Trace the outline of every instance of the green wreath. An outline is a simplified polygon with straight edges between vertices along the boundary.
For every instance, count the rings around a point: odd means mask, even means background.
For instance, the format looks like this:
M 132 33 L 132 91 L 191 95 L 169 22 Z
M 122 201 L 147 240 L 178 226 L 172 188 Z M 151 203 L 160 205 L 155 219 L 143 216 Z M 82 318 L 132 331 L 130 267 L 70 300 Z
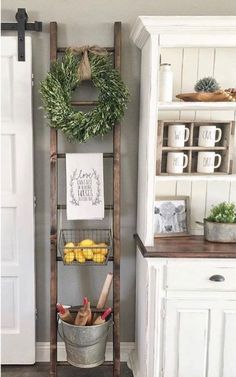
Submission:
M 63 57 L 52 65 L 51 69 L 46 78 L 41 84 L 40 90 L 46 115 L 50 122 L 50 127 L 60 130 L 65 134 L 69 141 L 74 141 L 85 142 L 92 137 L 99 135 L 104 135 L 111 130 L 114 125 L 122 119 L 128 101 L 129 93 L 118 72 L 112 66 L 111 58 L 107 55 L 101 55 L 92 50 L 87 49 L 85 55 L 83 50 L 78 54 L 68 50 Z M 99 91 L 98 104 L 94 109 L 87 112 L 77 111 L 71 106 L 72 94 L 82 80 L 81 73 L 83 71 L 84 55 L 90 63 L 91 79 L 94 85 Z

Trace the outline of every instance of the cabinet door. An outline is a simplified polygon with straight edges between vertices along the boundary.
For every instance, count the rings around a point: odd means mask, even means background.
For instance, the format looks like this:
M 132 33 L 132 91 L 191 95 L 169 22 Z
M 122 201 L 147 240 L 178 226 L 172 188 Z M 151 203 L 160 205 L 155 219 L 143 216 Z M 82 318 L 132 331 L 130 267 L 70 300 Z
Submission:
M 207 377 L 208 351 L 210 328 L 211 307 L 208 302 L 180 300 L 171 300 L 166 302 L 165 330 L 164 343 L 164 363 L 163 368 L 165 377 Z
M 212 301 L 188 300 L 166 300 L 166 308 L 164 338 L 163 371 L 164 377 L 236 377 L 236 364 L 235 360 L 236 354 L 236 301 L 224 301 L 216 300 Z
M 209 377 L 236 377 L 236 301 L 224 301 L 215 306 L 213 313 L 212 327 L 211 334 L 211 339 L 209 349 Z

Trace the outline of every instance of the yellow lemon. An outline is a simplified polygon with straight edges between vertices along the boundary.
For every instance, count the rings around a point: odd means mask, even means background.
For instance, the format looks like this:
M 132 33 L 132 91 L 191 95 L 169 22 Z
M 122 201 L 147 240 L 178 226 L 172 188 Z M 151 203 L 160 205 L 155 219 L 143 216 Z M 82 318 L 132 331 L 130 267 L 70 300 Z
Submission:
M 64 262 L 67 264 L 69 264 L 73 262 L 75 257 L 74 252 L 72 251 L 70 251 L 66 253 L 64 257 Z
M 105 256 L 101 254 L 95 254 L 93 257 L 93 261 L 96 263 L 104 263 L 105 259 Z
M 91 249 L 83 249 L 83 254 L 87 261 L 88 260 L 92 260 L 93 258 L 93 250 Z
M 93 247 L 92 245 L 91 248 L 93 252 L 93 254 L 99 254 L 100 252 L 100 248 L 98 248 L 98 245 L 94 243 Z
M 84 239 L 86 240 L 82 240 L 79 244 L 80 247 L 89 247 L 94 245 L 94 241 L 89 239 Z
M 101 247 L 102 245 L 102 248 L 98 249 L 97 250 L 99 251 L 97 252 L 105 256 L 106 256 L 108 252 L 107 245 L 106 243 L 100 243 L 96 245 Z
M 80 250 L 76 249 L 75 252 L 75 259 L 80 263 L 85 263 L 86 260 L 85 259 L 83 252 Z
M 73 242 L 69 242 L 65 244 L 64 249 L 64 254 L 67 254 L 69 252 L 74 251 L 71 249 L 75 247 L 75 244 Z
M 67 248 L 72 248 L 76 245 L 72 242 L 67 242 L 64 247 Z
M 83 249 L 79 248 L 76 247 L 73 251 L 75 252 L 73 253 L 80 252 L 78 251 L 82 252 L 82 250 Z

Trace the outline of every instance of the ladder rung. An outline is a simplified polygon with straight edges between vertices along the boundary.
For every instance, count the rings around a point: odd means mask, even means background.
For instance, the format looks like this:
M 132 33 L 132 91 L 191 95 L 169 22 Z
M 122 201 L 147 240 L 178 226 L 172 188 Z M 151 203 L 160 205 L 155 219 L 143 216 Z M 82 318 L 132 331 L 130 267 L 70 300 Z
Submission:
M 57 361 L 57 365 L 60 366 L 71 366 L 71 364 L 70 364 L 66 361 Z M 105 361 L 104 363 L 96 367 L 109 366 L 113 366 L 114 362 L 113 364 L 113 361 Z
M 71 105 L 76 106 L 96 106 L 98 103 L 98 101 L 71 101 Z
M 69 48 L 67 47 L 57 47 L 57 52 L 59 53 L 63 53 Z M 109 52 L 114 52 L 115 50 L 115 48 L 113 47 L 103 47 Z
M 67 205 L 65 204 L 57 204 L 57 209 L 60 210 L 65 210 L 67 207 Z M 114 208 L 114 206 L 112 205 L 105 205 L 105 210 L 113 210 Z
M 58 262 L 63 262 L 63 258 L 61 256 L 57 256 L 56 259 Z M 114 257 L 113 256 L 109 256 L 108 260 L 109 262 L 113 262 L 114 261 Z M 97 266 L 101 266 L 101 264 L 97 264 Z M 73 265 L 77 265 L 78 264 L 71 264 Z M 82 263 L 81 266 L 84 266 Z M 79 266 L 81 264 L 78 263 Z
M 113 158 L 114 156 L 114 154 L 112 153 L 103 153 L 103 158 Z M 66 154 L 64 153 L 58 153 L 57 156 L 57 158 L 65 158 L 66 156 Z

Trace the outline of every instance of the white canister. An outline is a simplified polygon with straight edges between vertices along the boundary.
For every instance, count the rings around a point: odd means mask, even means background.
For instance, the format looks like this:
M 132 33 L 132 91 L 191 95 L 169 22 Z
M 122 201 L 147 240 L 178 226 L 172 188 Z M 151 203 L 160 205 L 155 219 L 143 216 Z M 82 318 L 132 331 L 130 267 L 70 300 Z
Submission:
M 162 102 L 172 102 L 173 92 L 173 73 L 171 68 L 171 64 L 165 63 L 160 65 L 159 74 L 159 101 Z

